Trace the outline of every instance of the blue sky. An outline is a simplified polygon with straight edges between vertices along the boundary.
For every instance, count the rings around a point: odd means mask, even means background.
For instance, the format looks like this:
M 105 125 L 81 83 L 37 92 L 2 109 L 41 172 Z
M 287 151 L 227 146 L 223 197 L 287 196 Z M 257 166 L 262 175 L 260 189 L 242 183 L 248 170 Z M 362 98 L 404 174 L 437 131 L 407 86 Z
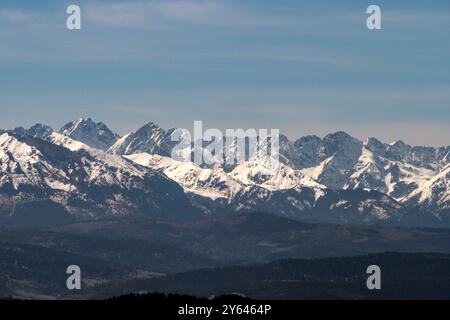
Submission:
M 136 128 L 148 121 L 154 121 L 165 127 L 191 127 L 194 120 L 204 120 L 204 127 L 233 128 L 277 128 L 292 138 L 307 134 L 323 135 L 341 129 L 360 138 L 375 136 L 387 142 L 398 139 L 417 145 L 450 145 L 450 2 L 402 0 L 392 1 L 309 1 L 217 0 L 97 1 L 1 0 L 0 8 L 0 128 L 31 125 L 36 122 L 47 123 L 57 128 L 70 120 L 85 116 L 103 121 L 116 131 L 123 134 Z M 82 10 L 82 31 L 68 31 L 65 26 L 66 7 L 70 4 L 79 4 Z M 369 4 L 378 4 L 382 10 L 382 31 L 366 30 L 366 9 Z

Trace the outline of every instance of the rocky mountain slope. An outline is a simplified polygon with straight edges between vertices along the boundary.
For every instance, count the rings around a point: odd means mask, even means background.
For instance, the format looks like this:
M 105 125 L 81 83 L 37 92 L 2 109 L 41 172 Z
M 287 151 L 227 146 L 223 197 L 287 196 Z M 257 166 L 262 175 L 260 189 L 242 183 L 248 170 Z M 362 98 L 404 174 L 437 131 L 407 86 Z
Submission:
M 72 218 L 98 218 L 108 215 L 140 215 L 176 217 L 204 217 L 259 210 L 304 221 L 367 224 L 400 224 L 430 226 L 445 226 L 449 221 L 449 159 L 450 147 L 412 147 L 400 141 L 388 145 L 372 138 L 361 141 L 339 131 L 324 137 L 306 136 L 292 142 L 284 136 L 280 137 L 280 162 L 261 155 L 251 160 L 226 166 L 216 162 L 200 166 L 192 162 L 177 161 L 169 157 L 176 142 L 170 140 L 175 129 L 165 130 L 150 122 L 133 132 L 120 137 L 103 124 L 88 118 L 83 118 L 65 125 L 58 133 L 40 123 L 28 129 L 18 128 L 0 135 L 0 200 L 2 204 L 2 218 L 12 216 L 26 204 L 44 203 L 43 208 L 56 205 L 62 216 Z
M 28 136 L 19 137 L 5 132 L 0 137 L 0 221 L 7 224 L 18 222 L 46 221 L 45 215 L 51 215 L 57 208 L 58 216 L 64 220 L 75 218 L 80 219 L 98 218 L 106 216 L 145 215 L 159 217 L 179 214 L 180 218 L 192 216 L 195 212 L 180 186 L 157 171 L 139 166 L 120 156 L 110 155 L 87 146 L 82 143 L 53 132 L 49 137 L 50 142 Z M 36 214 L 40 205 L 44 204 L 41 215 Z

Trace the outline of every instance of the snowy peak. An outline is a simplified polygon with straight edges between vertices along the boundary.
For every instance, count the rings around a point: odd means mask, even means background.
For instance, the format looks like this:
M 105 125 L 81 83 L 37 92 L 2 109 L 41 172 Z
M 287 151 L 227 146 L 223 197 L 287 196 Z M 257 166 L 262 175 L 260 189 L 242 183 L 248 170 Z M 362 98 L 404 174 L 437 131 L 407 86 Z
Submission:
M 2 166 L 2 180 L 6 177 L 12 180 L 15 190 L 19 190 L 18 184 L 31 186 L 48 187 L 52 190 L 54 185 L 62 186 L 67 185 L 67 181 L 71 181 L 72 191 L 84 189 L 88 184 L 92 186 L 114 186 L 125 189 L 129 187 L 132 180 L 137 182 L 153 175 L 150 171 L 135 165 L 131 162 L 119 156 L 108 155 L 98 149 L 94 149 L 59 133 L 52 133 L 47 141 L 29 136 L 17 137 L 6 134 L 0 135 L 0 162 Z
M 300 172 L 278 162 L 269 157 L 255 161 L 250 161 L 241 163 L 230 172 L 225 172 L 223 168 L 219 166 L 211 168 L 203 168 L 191 162 L 185 162 L 177 161 L 167 157 L 145 153 L 137 153 L 139 154 L 127 155 L 125 157 L 139 164 L 162 172 L 182 186 L 188 192 L 195 194 L 214 200 L 221 198 L 232 201 L 235 196 L 240 195 L 249 191 L 253 188 L 260 188 L 270 192 L 284 190 L 306 188 L 312 189 L 316 199 L 320 197 L 326 188 Z
M 103 150 L 106 150 L 117 141 L 117 135 L 112 132 L 106 125 L 101 122 L 96 123 L 90 118 L 81 118 L 75 122 L 71 122 L 63 126 L 59 131 L 60 133 L 65 135 L 69 137 L 82 142 L 92 147 Z
M 417 167 L 432 168 L 436 169 L 440 166 L 445 166 L 450 160 L 445 158 L 450 148 L 448 147 L 442 147 L 438 148 L 418 146 L 411 146 L 400 140 L 393 142 L 389 144 L 383 143 L 374 138 L 369 138 L 364 142 L 364 146 L 376 155 L 391 161 L 395 161 L 409 163 Z
M 131 214 L 138 212 L 164 213 L 184 207 L 196 208 L 203 214 L 210 214 L 250 210 L 260 210 L 291 217 L 299 217 L 336 222 L 386 221 L 420 213 L 424 216 L 443 217 L 450 207 L 449 165 L 450 147 L 413 147 L 401 141 L 388 144 L 371 137 L 361 142 L 344 132 L 333 133 L 321 138 L 313 135 L 302 137 L 292 142 L 282 134 L 279 139 L 280 151 L 278 160 L 266 155 L 266 145 L 260 141 L 257 147 L 257 156 L 245 161 L 226 166 L 217 161 L 207 166 L 174 160 L 170 157 L 173 148 L 178 142 L 171 142 L 171 136 L 175 129 L 165 130 L 152 121 L 119 139 L 101 122 L 96 123 L 90 117 L 66 124 L 58 133 L 45 125 L 37 124 L 28 129 L 20 127 L 0 134 L 0 215 L 22 203 L 37 201 L 53 201 L 74 215 Z M 232 157 L 233 151 L 242 152 L 233 140 L 230 148 L 223 149 L 224 157 Z M 203 141 L 195 150 L 207 156 L 216 157 L 207 153 L 210 141 Z M 192 154 L 192 145 L 179 151 L 186 155 Z
M 9 190 L 21 190 L 25 188 L 55 189 L 56 190 L 62 189 L 67 190 L 73 187 L 70 182 L 71 178 L 67 174 L 67 170 L 77 171 L 81 169 L 80 163 L 76 164 L 76 158 L 71 155 L 69 150 L 54 145 L 43 140 L 34 138 L 28 135 L 19 138 L 6 133 L 0 136 L 0 187 Z
M 11 216 L 13 211 L 24 205 L 44 202 L 52 203 L 77 218 L 97 218 L 105 216 L 126 215 L 154 215 L 166 216 L 183 212 L 190 215 L 195 213 L 180 186 L 161 173 L 138 165 L 120 156 L 107 154 L 101 150 L 92 148 L 59 133 L 52 133 L 47 141 L 26 135 L 20 138 L 4 132 L 0 137 L 0 219 L 5 212 Z
M 203 168 L 192 162 L 185 162 L 177 161 L 167 157 L 145 153 L 137 153 L 139 154 L 127 155 L 125 157 L 139 164 L 162 172 L 175 182 L 182 186 L 185 191 L 197 195 L 214 200 L 221 199 L 230 200 L 238 191 L 244 187 L 240 182 L 235 180 L 228 174 L 223 171 L 223 169 L 218 167 L 213 169 L 209 168 Z
M 170 156 L 172 147 L 173 144 L 170 139 L 171 132 L 163 129 L 153 122 L 149 122 L 137 130 L 122 137 L 113 145 L 109 148 L 108 152 L 110 153 L 128 155 L 138 153 L 144 153 L 157 154 L 165 156 Z
M 323 166 L 325 160 L 331 165 L 334 165 L 338 170 L 345 171 L 346 166 L 356 162 L 361 153 L 362 142 L 352 137 L 344 132 L 341 131 L 329 134 L 322 139 L 314 135 L 305 136 L 298 139 L 293 142 L 280 143 L 280 152 L 288 160 L 286 163 L 298 169 L 302 169 L 311 168 L 319 165 Z
M 306 140 L 304 140 L 302 145 L 298 139 L 295 145 L 303 147 L 297 151 L 301 154 L 297 159 L 307 158 L 309 161 L 302 163 L 297 162 L 304 173 L 321 183 L 332 189 L 339 189 L 343 188 L 351 173 L 353 166 L 358 160 L 362 153 L 362 142 L 352 137 L 344 132 L 336 132 L 326 136 L 321 140 L 313 136 Z M 309 153 L 306 155 L 302 155 L 301 152 L 305 150 Z M 314 162 L 314 165 L 306 165 Z
M 365 188 L 382 192 L 389 195 L 399 201 L 404 202 L 408 196 L 423 184 L 430 180 L 436 173 L 434 170 L 415 166 L 407 162 L 391 160 L 380 155 L 370 150 L 365 146 L 362 154 L 355 165 L 352 174 L 344 188 L 351 189 Z
M 253 184 L 267 189 L 271 191 L 284 190 L 303 187 L 317 189 L 315 190 L 326 189 L 326 187 L 316 182 L 312 179 L 304 175 L 300 170 L 296 170 L 288 166 L 278 162 L 272 158 L 268 157 L 264 158 L 261 158 L 255 161 L 249 161 L 241 163 L 231 171 L 230 175 L 235 179 L 245 184 Z

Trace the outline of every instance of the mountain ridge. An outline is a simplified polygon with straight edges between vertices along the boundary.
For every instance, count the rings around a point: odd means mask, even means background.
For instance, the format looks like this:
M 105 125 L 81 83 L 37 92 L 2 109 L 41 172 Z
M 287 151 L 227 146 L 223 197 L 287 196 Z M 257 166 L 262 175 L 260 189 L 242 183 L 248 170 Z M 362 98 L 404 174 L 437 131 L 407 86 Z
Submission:
M 111 187 L 120 186 L 117 176 L 137 175 L 146 170 L 159 177 L 160 181 L 170 181 L 185 193 L 182 198 L 177 190 L 175 199 L 187 198 L 180 202 L 196 211 L 198 217 L 244 211 L 261 210 L 265 208 L 272 213 L 301 220 L 340 223 L 404 223 L 405 219 L 409 221 L 430 221 L 430 226 L 448 220 L 450 185 L 448 172 L 450 147 L 412 147 L 399 140 L 389 145 L 371 137 L 362 142 L 342 131 L 329 134 L 322 138 L 313 135 L 302 137 L 292 142 L 286 136 L 280 135 L 280 164 L 272 171 L 266 172 L 271 162 L 263 157 L 226 167 L 216 163 L 211 166 L 198 166 L 190 162 L 181 162 L 169 158 L 174 142 L 170 138 L 175 129 L 165 130 L 153 122 L 149 122 L 132 133 L 119 137 L 101 122 L 95 122 L 89 118 L 81 118 L 77 121 L 68 123 L 57 132 L 42 124 L 37 124 L 29 129 L 19 128 L 4 132 L 0 150 L 1 182 L 12 178 L 11 165 L 23 171 L 21 176 L 15 180 L 16 184 L 0 184 L 0 191 L 13 190 L 22 182 L 31 177 L 40 183 L 37 192 L 49 193 L 48 187 L 70 193 L 73 186 L 70 182 L 76 172 L 86 175 L 85 169 L 97 170 L 96 178 L 88 183 L 92 187 L 104 183 Z M 49 163 L 42 160 L 38 152 L 29 155 L 33 163 L 25 161 L 26 167 L 31 165 L 32 171 L 24 171 L 20 161 L 13 162 L 31 150 L 27 143 L 45 146 L 39 140 L 67 149 L 61 153 L 84 161 L 77 170 L 69 172 L 61 171 L 64 176 L 58 176 L 59 169 L 50 173 L 59 179 L 51 181 L 41 175 L 51 175 L 46 168 Z M 119 201 L 108 198 L 111 204 L 104 207 L 120 214 L 138 209 L 139 205 L 131 201 L 125 207 L 117 205 Z M 11 159 L 6 137 L 25 141 L 24 150 Z M 159 197 L 152 205 L 159 213 L 175 207 Z M 57 159 L 56 150 L 49 157 Z M 42 171 L 33 176 L 33 170 Z M 4 203 L 15 202 L 9 198 Z M 45 165 L 37 166 L 40 161 Z M 138 187 L 137 193 L 142 193 Z

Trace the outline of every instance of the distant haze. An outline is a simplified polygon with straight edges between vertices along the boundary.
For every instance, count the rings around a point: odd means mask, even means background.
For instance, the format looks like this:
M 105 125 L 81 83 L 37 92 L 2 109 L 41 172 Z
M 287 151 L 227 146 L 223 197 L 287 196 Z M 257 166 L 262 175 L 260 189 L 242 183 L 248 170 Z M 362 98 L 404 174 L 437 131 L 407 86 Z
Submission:
M 67 122 L 86 116 L 105 123 L 121 135 L 133 130 L 151 120 L 165 127 L 191 127 L 194 120 L 203 120 L 206 127 L 229 128 L 276 128 L 293 139 L 308 134 L 324 135 L 341 130 L 361 139 L 372 136 L 384 141 L 403 140 L 412 145 L 450 145 L 450 12 L 450 2 L 446 0 L 426 1 L 415 0 L 377 1 L 382 10 L 382 30 L 368 31 L 365 24 L 367 3 L 356 0 L 344 1 L 251 1 L 223 0 L 77 1 L 82 10 L 82 30 L 68 31 L 65 26 L 67 4 L 48 0 L 36 1 L 1 0 L 0 8 L 0 128 L 4 129 L 42 122 L 58 128 Z

